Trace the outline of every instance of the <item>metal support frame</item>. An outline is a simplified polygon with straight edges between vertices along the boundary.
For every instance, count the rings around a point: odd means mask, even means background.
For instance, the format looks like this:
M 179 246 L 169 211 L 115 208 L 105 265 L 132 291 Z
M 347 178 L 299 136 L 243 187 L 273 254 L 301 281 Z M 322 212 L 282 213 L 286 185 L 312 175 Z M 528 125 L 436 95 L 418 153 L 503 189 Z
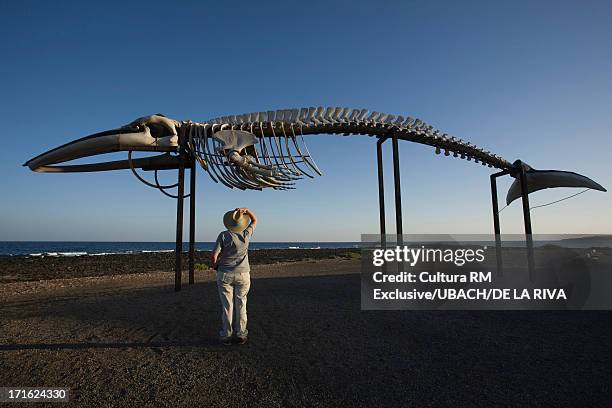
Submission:
M 189 237 L 189 284 L 194 284 L 194 274 L 195 264 L 194 260 L 195 250 L 195 215 L 196 207 L 195 209 L 196 201 L 196 171 L 195 158 L 193 155 L 190 160 L 191 167 L 190 174 L 190 204 Z
M 403 245 L 403 232 L 402 217 L 401 194 L 400 173 L 398 140 L 397 135 L 394 134 L 392 138 L 393 162 L 394 176 L 395 198 L 396 226 L 397 241 L 397 245 L 399 246 Z
M 491 188 L 492 204 L 494 227 L 495 241 L 496 249 L 497 271 L 498 276 L 503 276 L 503 264 L 501 246 L 501 236 L 499 216 L 498 195 L 496 182 L 498 177 L 509 174 L 509 171 L 506 170 L 490 175 Z
M 386 141 L 386 137 L 380 137 L 377 142 L 377 157 L 378 179 L 379 212 L 380 232 L 381 248 L 386 248 L 386 228 L 385 209 L 384 186 L 383 163 L 382 148 L 382 144 Z
M 396 237 L 398 246 L 403 245 L 403 234 L 400 179 L 399 156 L 398 141 L 396 136 L 391 136 L 393 147 L 394 184 L 395 200 L 396 226 Z M 384 188 L 383 157 L 382 146 L 389 136 L 381 136 L 377 142 L 377 157 L 378 179 L 379 201 L 379 213 L 381 242 L 381 246 L 386 248 L 386 226 L 385 209 Z
M 519 174 L 519 178 L 521 187 L 522 203 L 524 223 L 526 239 L 529 276 L 530 281 L 534 283 L 535 277 L 535 271 L 534 252 L 530 211 L 530 210 L 526 172 L 521 163 Z
M 529 276 L 530 281 L 533 282 L 535 278 L 534 252 L 531 223 L 529 202 L 525 169 L 521 165 L 518 176 L 520 180 L 527 249 Z M 398 140 L 396 135 L 391 136 L 392 143 L 396 222 L 396 226 L 397 246 L 403 245 L 403 228 L 401 198 L 401 187 Z M 499 211 L 497 187 L 496 179 L 501 176 L 511 174 L 512 170 L 504 170 L 490 176 L 492 203 L 494 227 L 498 275 L 503 277 L 503 264 L 501 248 L 501 231 L 499 217 Z M 379 196 L 379 213 L 381 242 L 381 246 L 386 246 L 386 230 L 384 188 L 383 162 L 382 145 L 388 138 L 387 136 L 381 136 L 377 142 L 377 161 Z
M 503 268 L 501 246 L 501 238 L 498 203 L 497 188 L 496 179 L 501 176 L 511 174 L 515 177 L 518 176 L 521 188 L 522 205 L 525 231 L 526 240 L 529 277 L 530 282 L 534 282 L 535 278 L 535 272 L 534 251 L 531 222 L 530 211 L 526 173 L 522 163 L 515 164 L 519 169 L 511 170 L 506 170 L 490 175 L 491 186 L 492 204 L 494 227 L 498 276 L 503 276 Z
M 176 235 L 175 258 L 175 291 L 181 291 L 182 267 L 182 246 L 183 224 L 184 190 L 185 161 L 184 140 L 184 135 L 179 135 L 180 140 L 179 143 L 179 164 L 178 173 L 177 212 Z

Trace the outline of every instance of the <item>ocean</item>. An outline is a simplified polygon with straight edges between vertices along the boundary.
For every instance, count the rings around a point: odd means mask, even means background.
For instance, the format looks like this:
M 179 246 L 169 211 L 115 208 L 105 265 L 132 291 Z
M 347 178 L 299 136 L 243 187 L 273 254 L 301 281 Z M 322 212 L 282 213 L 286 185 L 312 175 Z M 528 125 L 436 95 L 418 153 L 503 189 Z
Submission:
M 170 252 L 174 250 L 175 242 L 87 242 L 79 241 L 75 242 L 61 241 L 0 241 L 0 256 L 78 256 L 159 252 Z M 359 248 L 359 242 L 251 242 L 250 250 L 267 249 L 306 249 Z M 215 242 L 196 242 L 196 250 L 212 250 Z M 183 242 L 183 250 L 188 250 L 188 244 Z
M 170 252 L 174 250 L 175 242 L 95 242 L 77 241 L 73 242 L 67 241 L 0 241 L 0 256 L 74 256 L 120 254 L 156 252 Z M 599 235 L 576 238 L 547 239 L 543 235 L 541 240 L 536 240 L 533 246 L 554 245 L 569 248 L 612 248 L 612 235 Z M 360 242 L 251 242 L 250 250 L 267 249 L 322 249 L 345 248 L 360 248 Z M 212 250 L 215 242 L 196 242 L 196 250 Z M 523 247 L 524 243 L 504 239 L 503 245 L 508 247 L 513 246 Z M 491 245 L 492 241 L 472 241 L 473 244 Z M 188 251 L 188 243 L 183 242 L 183 251 Z

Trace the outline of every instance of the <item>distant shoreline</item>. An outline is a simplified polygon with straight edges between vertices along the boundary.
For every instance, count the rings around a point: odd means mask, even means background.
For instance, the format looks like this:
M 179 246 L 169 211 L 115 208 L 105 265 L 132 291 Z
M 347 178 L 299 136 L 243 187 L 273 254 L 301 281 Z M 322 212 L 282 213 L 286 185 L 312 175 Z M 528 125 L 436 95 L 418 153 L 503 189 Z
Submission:
M 103 256 L 125 254 L 158 253 L 171 252 L 175 251 L 175 242 L 166 241 L 27 241 L 0 241 L 0 258 L 13 257 L 56 258 L 68 257 L 73 258 L 87 256 Z M 302 250 L 357 249 L 361 247 L 362 243 L 358 241 L 297 241 L 258 242 L 251 242 L 251 251 L 268 250 Z M 564 238 L 545 235 L 534 235 L 536 247 L 548 245 L 570 248 L 612 248 L 612 235 L 590 235 L 582 237 L 570 237 Z M 195 242 L 195 250 L 200 251 L 209 251 L 213 249 L 214 242 L 207 241 Z M 503 246 L 524 246 L 521 240 L 502 238 Z M 183 251 L 188 251 L 188 243 L 183 241 Z M 488 242 L 493 239 L 483 234 L 483 238 Z M 520 235 L 513 234 L 512 238 L 520 238 Z M 459 240 L 465 235 L 457 234 Z M 487 245 L 484 240 L 481 244 Z
M 175 243 L 167 241 L 153 242 L 143 242 L 135 241 L 131 242 L 93 241 L 0 241 L 0 257 L 14 257 L 18 256 L 33 257 L 64 257 L 99 256 L 121 254 L 156 253 L 171 252 L 175 251 Z M 360 242 L 339 242 L 303 241 L 301 242 L 252 242 L 250 249 L 254 251 L 259 250 L 298 249 L 324 249 L 359 248 Z M 195 249 L 201 251 L 209 251 L 213 249 L 215 243 L 203 241 L 195 243 Z M 183 251 L 188 251 L 188 243 L 183 241 Z

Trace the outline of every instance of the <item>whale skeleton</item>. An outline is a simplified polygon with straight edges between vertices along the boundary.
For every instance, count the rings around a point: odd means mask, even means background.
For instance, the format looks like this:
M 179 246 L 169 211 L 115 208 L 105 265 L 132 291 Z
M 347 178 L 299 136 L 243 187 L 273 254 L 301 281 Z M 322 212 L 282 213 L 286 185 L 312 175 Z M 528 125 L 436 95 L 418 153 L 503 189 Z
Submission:
M 140 118 L 123 127 L 98 133 L 73 141 L 41 154 L 23 164 L 36 172 L 86 172 L 131 169 L 140 180 L 171 197 L 178 197 L 166 191 L 179 184 L 160 185 L 157 175 L 158 171 L 179 168 L 181 157 L 190 157 L 206 171 L 213 181 L 231 188 L 260 190 L 267 188 L 284 190 L 294 188 L 296 180 L 321 174 L 304 141 L 304 136 L 321 134 L 342 135 L 367 135 L 382 138 L 392 137 L 435 147 L 435 153 L 459 158 L 507 171 L 515 180 L 508 192 L 506 199 L 507 205 L 521 196 L 519 173 L 525 171 L 528 193 L 548 188 L 565 187 L 582 187 L 606 192 L 601 185 L 587 177 L 573 172 L 554 170 L 536 170 L 519 161 L 512 163 L 499 156 L 463 140 L 437 130 L 420 119 L 358 109 L 338 107 L 310 107 L 298 109 L 288 109 L 219 117 L 205 122 L 179 121 L 158 114 Z M 88 164 L 63 164 L 72 160 L 120 151 L 128 152 L 128 159 Z M 155 183 L 148 182 L 137 173 L 137 169 L 155 171 Z M 133 159 L 132 152 L 159 152 L 155 156 Z
M 181 265 L 183 218 L 183 198 L 190 196 L 189 267 L 189 283 L 194 283 L 195 223 L 195 168 L 196 162 L 207 172 L 213 181 L 231 188 L 258 190 L 269 188 L 280 190 L 293 189 L 296 181 L 304 177 L 312 178 L 322 174 L 309 152 L 303 136 L 323 134 L 340 135 L 368 135 L 378 138 L 377 146 L 381 237 L 381 245 L 385 245 L 384 188 L 382 170 L 382 143 L 391 137 L 393 143 L 393 156 L 397 242 L 401 242 L 402 232 L 398 140 L 404 140 L 432 146 L 436 153 L 463 159 L 502 170 L 490 175 L 498 273 L 502 273 L 501 241 L 496 178 L 510 174 L 515 180 L 507 193 L 506 204 L 522 197 L 530 281 L 534 278 L 533 246 L 528 193 L 550 188 L 563 187 L 580 187 L 602 191 L 606 191 L 601 185 L 587 177 L 573 172 L 554 170 L 536 170 L 520 160 L 512 162 L 463 140 L 441 132 L 419 119 L 357 109 L 338 107 L 309 107 L 225 116 L 204 122 L 180 121 L 168 118 L 160 114 L 139 118 L 123 127 L 98 133 L 78 139 L 43 153 L 27 161 L 24 165 L 36 172 L 56 173 L 89 172 L 129 169 L 142 182 L 177 200 L 177 219 L 175 261 L 175 290 L 180 290 L 182 271 Z M 127 159 L 85 164 L 69 163 L 74 160 L 121 151 L 127 152 Z M 159 182 L 158 171 L 178 169 L 178 183 L 163 185 Z M 184 175 L 186 166 L 190 168 L 191 192 L 184 195 Z M 138 173 L 138 169 L 154 172 L 154 182 L 147 181 Z M 153 152 L 157 155 L 140 158 L 132 158 L 133 152 Z M 168 191 L 177 188 L 177 195 Z

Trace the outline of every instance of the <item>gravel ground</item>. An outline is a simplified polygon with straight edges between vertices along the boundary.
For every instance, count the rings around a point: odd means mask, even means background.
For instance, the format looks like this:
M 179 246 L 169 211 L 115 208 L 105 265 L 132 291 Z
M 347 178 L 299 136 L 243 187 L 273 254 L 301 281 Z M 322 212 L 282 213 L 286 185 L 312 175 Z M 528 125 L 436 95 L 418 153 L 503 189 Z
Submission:
M 612 312 L 468 312 L 360 311 L 359 260 L 343 259 L 324 260 L 255 266 L 249 302 L 249 344 L 242 346 L 221 346 L 215 341 L 220 322 L 217 292 L 210 272 L 198 271 L 196 284 L 174 293 L 172 274 L 164 272 L 0 284 L 0 386 L 70 386 L 74 406 L 348 406 L 610 406 L 612 370 Z

